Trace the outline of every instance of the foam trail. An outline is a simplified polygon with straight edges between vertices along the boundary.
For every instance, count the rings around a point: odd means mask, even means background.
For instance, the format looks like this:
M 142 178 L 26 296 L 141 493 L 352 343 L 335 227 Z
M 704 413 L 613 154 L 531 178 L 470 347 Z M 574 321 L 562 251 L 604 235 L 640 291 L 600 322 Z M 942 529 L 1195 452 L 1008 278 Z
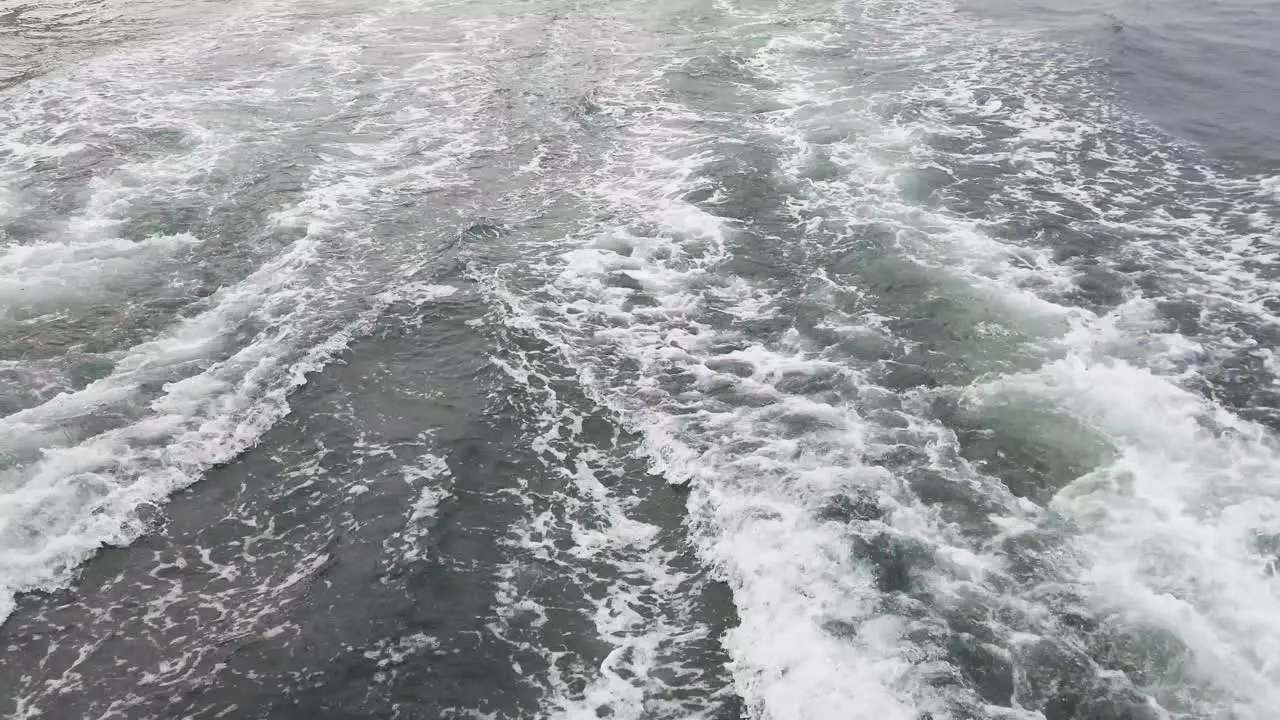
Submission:
M 888 52 L 906 55 L 934 41 L 947 47 L 904 103 L 919 103 L 926 111 L 894 118 L 913 144 L 939 136 L 972 138 L 985 154 L 969 156 L 925 146 L 882 176 L 890 182 L 868 182 L 865 166 L 875 167 L 897 148 L 874 137 L 854 144 L 855 160 L 832 154 L 857 182 L 822 183 L 816 201 L 830 203 L 845 217 L 867 218 L 866 204 L 912 228 L 927 227 L 933 246 L 916 255 L 925 262 L 954 261 L 1007 301 L 1026 302 L 1065 319 L 1070 330 L 1059 342 L 1039 328 L 1042 369 L 977 384 L 1036 397 L 1035 411 L 1016 401 L 999 407 L 999 413 L 1028 413 L 1049 428 L 1075 425 L 1099 455 L 1099 464 L 1060 491 L 1025 542 L 1050 534 L 1065 545 L 1051 580 L 1034 583 L 1049 602 L 1040 612 L 1062 613 L 1060 589 L 1073 584 L 1124 643 L 1141 642 L 1142 628 L 1177 636 L 1176 644 L 1195 659 L 1192 681 L 1157 660 L 1151 668 L 1122 657 L 1109 660 L 1147 682 L 1147 688 L 1173 711 L 1211 717 L 1223 703 L 1244 717 L 1262 717 L 1273 704 L 1274 671 L 1258 660 L 1273 652 L 1275 586 L 1268 574 L 1269 553 L 1257 544 L 1275 532 L 1270 496 L 1280 458 L 1272 433 L 1191 390 L 1220 353 L 1235 353 L 1236 338 L 1275 321 L 1256 298 L 1271 291 L 1265 268 L 1275 239 L 1237 221 L 1275 211 L 1236 191 L 1236 182 L 1198 163 L 1191 152 L 1109 106 L 1095 93 L 1074 94 L 1072 110 L 1061 107 L 1013 55 L 1047 51 L 1026 38 L 972 47 L 945 25 L 928 21 L 931 12 L 948 12 L 944 4 L 864 7 L 862 13 L 892 13 L 909 6 L 915 18 L 894 20 L 884 40 Z M 1132 299 L 1098 315 L 1079 307 L 1078 275 L 1043 251 L 1002 234 L 1002 224 L 1024 213 L 1061 213 L 1082 202 L 1105 228 L 1134 230 L 1139 222 L 1159 227 L 1160 239 L 1123 244 L 1117 264 L 1141 260 L 1158 267 L 1160 303 L 1194 298 L 1203 308 L 1204 331 L 1190 339 L 1170 332 L 1149 301 Z M 964 164 L 1007 160 L 1018 165 L 1017 179 L 991 197 L 997 222 L 982 222 L 918 207 L 900 194 L 925 170 L 942 169 L 953 177 L 964 177 Z M 1069 161 L 1086 143 L 1105 142 L 1107 184 L 1091 179 Z M 1144 191 L 1148 216 L 1126 195 L 1142 165 L 1154 159 L 1162 168 Z M 790 116 L 804 121 L 803 106 L 833 89 L 819 83 Z M 1081 524 L 1064 539 L 1056 526 L 1059 511 Z M 984 558 L 986 567 L 1012 567 L 1017 556 Z M 1047 420 L 1046 399 L 1071 419 Z M 1049 181 L 1059 202 L 1047 201 L 1041 183 Z M 881 101 L 902 108 L 902 95 L 885 96 Z M 993 126 L 1002 131 L 987 145 L 983 134 Z M 1069 64 L 1062 78 L 1079 87 Z M 1077 553 L 1085 559 L 1078 565 L 1063 559 Z M 1020 270 L 1033 250 L 1031 273 Z M 1083 98 L 1090 110 L 1082 115 L 1076 106 Z M 1196 208 L 1179 214 L 1173 202 Z M 987 397 L 972 387 L 961 395 Z M 995 417 L 989 406 L 978 417 Z M 787 70 L 785 59 L 770 66 Z
M 289 410 L 286 396 L 357 337 L 369 330 L 385 308 L 400 301 L 425 302 L 441 294 L 431 287 L 419 294 L 412 287 L 406 292 L 388 292 L 350 321 L 332 329 L 316 328 L 300 343 L 299 317 L 282 316 L 282 331 L 262 336 L 206 371 L 168 384 L 164 393 L 149 403 L 149 412 L 131 424 L 99 434 L 69 447 L 44 449 L 37 460 L 6 470 L 4 514 L 0 519 L 0 586 L 6 590 L 4 614 L 12 610 L 11 597 L 16 590 L 56 587 L 65 581 L 72 569 L 103 544 L 126 544 L 147 528 L 147 517 L 139 511 L 199 479 L 206 469 L 230 459 L 252 446 L 260 435 Z M 217 337 L 202 336 L 173 339 L 171 347 L 181 353 Z M 92 399 L 63 395 L 60 404 L 80 413 L 94 407 Z M 115 376 L 82 391 L 101 398 L 120 377 Z M 5 419 L 10 430 L 20 430 L 30 411 Z M 274 293 L 270 300 L 282 304 L 303 299 L 287 293 Z M 247 300 L 244 293 L 227 298 L 230 305 Z
M 519 498 L 527 518 L 516 526 L 508 539 L 514 561 L 503 566 L 497 597 L 500 608 L 495 634 L 521 649 L 544 657 L 549 669 L 528 678 L 543 693 L 542 710 L 546 716 L 570 720 L 607 714 L 623 718 L 660 717 L 715 718 L 731 700 L 718 668 L 704 666 L 702 659 L 716 641 L 702 606 L 707 580 L 656 523 L 638 518 L 640 505 L 653 502 L 654 487 L 644 482 L 633 442 L 618 436 L 592 440 L 583 428 L 604 419 L 583 414 L 569 378 L 555 376 L 541 352 L 525 352 L 493 359 L 538 408 L 525 429 L 547 475 L 546 485 L 534 478 L 525 478 Z M 597 662 L 552 649 L 560 644 L 550 635 L 528 640 L 527 622 L 538 628 L 546 625 L 548 614 L 566 606 L 578 608 L 607 649 Z M 529 587 L 530 557 L 538 567 L 551 569 L 537 584 L 555 584 L 561 572 L 569 575 L 569 588 L 584 588 L 583 597 L 568 588 L 547 599 Z M 509 321 L 515 319 L 501 311 L 495 319 Z
M 1280 648 L 1280 589 L 1270 569 L 1275 561 L 1271 539 L 1280 533 L 1280 483 L 1276 482 L 1280 450 L 1272 435 L 1147 370 L 1080 350 L 1034 373 L 1004 378 L 971 388 L 965 396 L 977 406 L 1036 404 L 1070 416 L 1108 439 L 1114 458 L 1072 482 L 1053 499 L 1050 509 L 1076 524 L 1079 534 L 1070 542 L 1082 556 L 1081 580 L 1089 600 L 1118 634 L 1174 638 L 1187 655 L 1201 694 L 1186 710 L 1212 714 L 1213 698 L 1225 691 L 1239 717 L 1265 717 L 1275 705 L 1276 670 L 1265 660 Z M 1169 697 L 1186 690 L 1157 685 L 1153 690 Z
M 167 495 L 254 444 L 289 408 L 289 394 L 399 303 L 429 303 L 453 291 L 430 281 L 434 260 L 458 245 L 491 307 L 522 465 L 518 488 L 492 503 L 520 515 L 506 532 L 489 633 L 540 670 L 512 664 L 523 698 L 548 717 L 718 717 L 741 712 L 725 689 L 731 683 L 751 717 L 773 720 L 972 718 L 1266 718 L 1279 701 L 1280 589 L 1273 582 L 1280 526 L 1274 393 L 1274 181 L 1235 177 L 1116 107 L 1079 51 L 972 22 L 945 0 L 718 2 L 675 10 L 652 38 L 593 4 L 545 20 L 456 18 L 469 4 L 360 9 L 263 5 L 228 26 L 113 54 L 5 95 L 22 121 L 1 131 L 0 183 L 37 178 L 0 197 L 8 235 L 0 259 L 0 298 L 22 298 L 21 313 L 1 316 L 5 338 L 73 327 L 13 376 L 49 378 L 40 391 L 5 401 L 0 437 L 0 592 L 59 587 L 100 544 L 131 542 Z M 404 525 L 382 548 L 410 565 L 422 559 L 433 514 L 454 482 L 440 457 L 428 453 L 403 477 L 415 490 Z M 330 562 L 323 527 L 277 586 L 293 594 Z M 721 656 L 709 574 L 729 586 L 738 624 L 722 637 L 733 678 L 720 674 Z M 404 655 L 445 646 L 441 636 L 409 635 L 368 649 L 391 673 Z M 586 28 L 623 38 L 562 56 L 524 38 L 565 38 Z M 515 80 L 509 69 L 550 53 L 543 70 L 574 78 L 565 85 Z M 226 631 L 289 633 L 284 624 L 265 628 L 266 598 Z M 74 333 L 85 307 L 120 325 L 108 338 Z M 686 537 L 664 499 L 687 491 Z M 285 480 L 290 492 L 312 481 L 304 458 Z M 360 498 L 368 488 L 333 477 L 332 494 Z M 160 315 L 121 301 L 141 287 Z M 476 222 L 492 207 L 528 222 Z M 172 666 L 144 678 L 156 685 L 184 675 Z M 442 241 L 432 227 L 467 227 Z M 45 178 L 73 192 L 42 193 Z
M 8 129 L 5 170 L 40 174 L 66 170 L 46 162 L 58 155 L 67 166 L 101 161 L 84 148 L 99 142 L 118 150 L 84 182 L 83 203 L 46 226 L 34 220 L 60 209 L 54 196 L 24 197 L 17 227 L 33 228 L 34 239 L 6 247 L 0 259 L 0 289 L 14 284 L 25 305 L 25 332 L 42 332 L 74 350 L 41 372 L 69 379 L 76 359 L 106 344 L 93 375 L 54 395 L 37 395 L 0 420 L 0 592 L 7 615 L 15 592 L 60 587 L 75 567 L 103 544 L 127 544 L 148 528 L 165 497 L 252 446 L 289 409 L 288 395 L 395 307 L 433 302 L 454 289 L 425 281 L 438 259 L 430 237 L 399 241 L 377 235 L 374 219 L 391 219 L 404 198 L 467 188 L 467 157 L 505 144 L 499 128 L 479 129 L 479 110 L 492 87 L 479 81 L 469 58 L 434 47 L 406 68 L 398 55 L 361 54 L 361 37 L 397 25 L 413 8 L 370 13 L 363 23 L 308 26 L 284 33 L 272 50 L 293 63 L 246 62 L 227 57 L 227 39 L 268 37 L 289 22 L 288 7 L 264 5 L 228 23 L 93 60 L 73 77 L 52 76 L 8 91 L 23 122 Z M 99 304 L 141 287 L 155 294 L 143 299 L 176 312 L 100 339 L 60 328 L 78 304 L 109 317 L 116 309 Z M 245 141 L 258 132 L 322 151 L 265 204 L 253 205 L 256 161 L 272 163 L 270 144 Z M 208 204 L 210 215 L 229 212 L 261 223 L 230 246 L 216 222 L 200 233 L 138 233 L 177 206 Z M 393 122 L 399 132 L 336 142 L 320 130 L 358 122 L 366 129 Z M 178 250 L 197 255 L 158 290 L 154 284 Z M 371 95 L 350 77 L 390 84 L 388 93 Z M 67 117 L 53 122 L 49 107 L 67 106 Z M 91 288 L 67 294 L 63 279 Z M 326 96 L 335 106 L 313 104 L 310 96 Z M 363 111 L 349 116 L 347 105 L 359 102 Z M 202 292 L 187 296 L 187 278 Z M 228 105 L 252 111 L 226 114 Z
M 51 243 L 17 246 L 0 256 L 0 299 L 7 314 L 30 308 L 45 309 L 92 301 L 94 296 L 85 289 L 121 283 L 127 288 L 130 280 L 147 282 L 147 265 L 160 265 L 172 263 L 172 258 L 185 247 L 198 243 L 198 239 L 188 234 L 172 236 L 153 236 L 137 242 L 114 239 L 83 244 Z
M 1106 561 L 1111 544 L 1136 551 L 1155 537 L 1174 543 L 1197 565 L 1221 559 L 1222 584 L 1269 606 L 1275 588 L 1259 573 L 1265 562 L 1243 547 L 1241 538 L 1270 533 L 1268 512 L 1232 528 L 1193 514 L 1164 528 L 1139 509 L 1131 519 L 1149 528 L 1114 541 L 1129 526 L 1124 514 L 1071 524 L 1114 503 L 1071 500 L 1100 475 L 1109 478 L 1117 457 L 1151 464 L 1142 474 L 1179 468 L 1179 483 L 1197 498 L 1211 486 L 1241 487 L 1242 496 L 1266 494 L 1264 481 L 1278 465 L 1268 432 L 1182 386 L 1187 352 L 1195 346 L 1143 319 L 1132 301 L 1100 308 L 1081 301 L 1077 268 L 1059 262 L 1051 252 L 1005 236 L 998 225 L 914 197 L 922 157 L 932 162 L 932 133 L 981 136 L 983 126 L 925 112 L 884 116 L 902 106 L 903 90 L 856 96 L 823 53 L 838 51 L 851 33 L 879 39 L 863 46 L 876 63 L 916 63 L 938 70 L 905 89 L 908 102 L 952 91 L 960 107 L 973 103 L 956 76 L 1014 66 L 1012 52 L 1028 38 L 1014 38 L 987 54 L 973 38 L 950 27 L 950 7 L 932 3 L 877 3 L 839 15 L 785 24 L 745 13 L 744 32 L 766 35 L 755 68 L 781 88 L 782 109 L 736 129 L 785 142 L 779 175 L 793 188 L 789 209 L 811 281 L 798 294 L 785 284 L 736 275 L 753 227 L 714 214 L 732 203 L 729 184 L 716 186 L 714 165 L 724 158 L 702 133 L 723 127 L 715 114 L 674 105 L 659 108 L 627 128 L 643 141 L 617 153 L 595 187 L 604 214 L 623 217 L 575 235 L 575 247 L 532 247 L 541 262 L 493 291 L 512 310 L 509 322 L 552 343 L 595 398 L 643 435 L 653 468 L 671 480 L 691 483 L 690 525 L 705 560 L 731 583 L 742 624 L 727 637 L 740 691 L 755 716 L 774 717 L 1038 717 L 1067 708 L 1165 718 L 1169 712 L 1207 718 L 1224 705 L 1259 718 L 1271 701 L 1266 657 L 1274 614 L 1223 603 L 1230 594 L 1192 593 L 1174 576 L 1142 579 L 1148 569 Z M 1066 457 L 1079 450 L 1076 467 L 1052 468 L 1033 493 L 1014 484 L 1013 467 L 988 470 L 969 460 L 972 424 L 989 415 L 968 400 L 959 416 L 943 420 L 932 407 L 1017 378 L 1034 377 L 1037 394 L 1072 410 L 1043 414 L 1041 404 L 1015 409 L 1035 422 L 1025 429 Z M 874 271 L 908 273 L 913 283 L 980 310 L 957 316 L 962 338 L 1001 338 L 995 349 L 958 344 L 947 347 L 967 354 L 941 384 L 901 386 L 886 370 L 920 362 L 911 352 L 930 338 L 892 335 L 923 321 L 915 315 L 894 315 L 896 306 L 858 282 L 875 282 Z M 1196 658 L 1196 676 L 1172 679 L 1180 670 L 1107 650 L 1144 641 L 1123 618 L 1135 616 L 1196 618 L 1175 643 Z M 1090 128 L 1061 125 L 1047 99 L 1024 120 L 1021 143 L 1076 143 Z M 1116 420 L 1163 407 L 1180 432 L 1153 438 Z M 1224 276 L 1207 266 L 1174 266 L 1169 290 L 1204 287 Z M 1199 418 L 1221 416 L 1219 426 L 1235 428 L 1245 444 L 1214 445 Z M 1154 607 L 1152 588 L 1168 581 L 1185 593 L 1179 609 Z M 1192 551 L 1194 534 L 1173 531 L 1194 516 L 1214 551 Z M 798 309 L 821 314 L 811 328 L 799 324 L 760 336 L 758 328 L 786 327 Z M 823 297 L 856 298 L 865 307 L 846 310 L 809 304 Z M 864 272 L 840 259 L 842 250 L 881 264 Z M 861 362 L 868 341 L 896 362 Z M 993 75 L 1020 93 L 1031 76 Z M 1241 672 L 1238 680 L 1216 671 L 1219 660 Z M 1103 622 L 1104 631 L 1078 631 L 1079 623 Z M 1124 596 L 1133 604 L 1119 613 L 1110 603 Z M 1141 503 L 1158 507 L 1171 501 L 1152 495 Z M 1225 524 L 1240 521 L 1240 509 L 1227 510 Z M 934 312 L 905 304 L 896 313 Z
M 509 307 L 508 323 L 552 342 L 577 369 L 586 391 L 642 433 L 653 469 L 674 481 L 693 480 L 692 525 L 705 560 L 724 572 L 733 589 L 742 623 L 726 640 L 737 667 L 737 688 L 755 714 L 777 717 L 814 717 L 820 707 L 839 715 L 853 703 L 886 717 L 915 718 L 916 704 L 895 690 L 906 682 L 911 665 L 899 657 L 898 631 L 890 622 L 850 643 L 829 631 L 830 625 L 873 604 L 876 596 L 868 574 L 847 555 L 844 535 L 821 520 L 815 511 L 832 493 L 856 484 L 886 482 L 884 474 L 847 463 L 856 456 L 860 422 L 848 410 L 779 391 L 777 385 L 810 375 L 831 377 L 831 364 L 776 352 L 713 328 L 701 314 L 712 301 L 741 316 L 748 305 L 767 318 L 769 298 L 745 284 L 711 274 L 727 256 L 728 230 L 721 220 L 679 199 L 711 154 L 681 152 L 706 140 L 683 125 L 697 115 L 668 105 L 631 129 L 645 140 L 634 153 L 618 152 L 608 168 L 631 168 L 633 172 L 602 176 L 597 186 L 600 200 L 635 219 L 631 227 L 594 227 L 575 250 L 551 249 L 536 270 L 546 284 L 537 290 L 547 300 L 534 302 L 497 284 L 492 289 Z M 805 443 L 787 427 L 812 421 L 822 428 L 819 453 L 809 460 L 798 454 Z M 641 292 L 652 302 L 630 303 Z M 667 389 L 672 380 L 684 391 Z

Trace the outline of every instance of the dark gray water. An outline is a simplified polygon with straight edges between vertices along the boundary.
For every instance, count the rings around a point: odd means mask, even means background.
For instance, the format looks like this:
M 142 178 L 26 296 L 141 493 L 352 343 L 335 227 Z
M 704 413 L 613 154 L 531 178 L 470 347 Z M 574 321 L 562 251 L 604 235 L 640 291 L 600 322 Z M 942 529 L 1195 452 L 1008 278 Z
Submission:
M 1266 720 L 1280 707 L 1280 360 L 1278 83 L 1280 6 L 1231 0 L 1211 5 L 1092 0 L 1069 8 L 1005 0 L 736 0 L 431 2 L 98 2 L 0 4 L 0 615 L 0 716 L 20 718 L 468 718 L 858 720 Z

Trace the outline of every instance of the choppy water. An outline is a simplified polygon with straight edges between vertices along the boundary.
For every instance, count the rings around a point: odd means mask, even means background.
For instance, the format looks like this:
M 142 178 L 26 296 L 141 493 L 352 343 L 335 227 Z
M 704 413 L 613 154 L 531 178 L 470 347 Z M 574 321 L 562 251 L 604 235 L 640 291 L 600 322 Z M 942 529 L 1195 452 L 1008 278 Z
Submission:
M 45 2 L 0 4 L 0 615 L 0 715 L 18 718 L 426 718 L 1255 720 L 1280 708 L 1280 269 L 1280 164 L 1276 3 L 1089 3 L 1068 9 L 1011 0 L 657 0 L 128 2 Z

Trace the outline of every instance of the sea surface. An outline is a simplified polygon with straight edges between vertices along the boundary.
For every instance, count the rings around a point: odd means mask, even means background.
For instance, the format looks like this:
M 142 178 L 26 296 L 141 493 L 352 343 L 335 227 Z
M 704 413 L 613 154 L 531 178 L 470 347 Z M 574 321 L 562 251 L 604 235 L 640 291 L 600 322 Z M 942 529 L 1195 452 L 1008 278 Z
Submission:
M 0 717 L 27 720 L 598 720 L 1273 720 L 1280 716 L 1280 56 L 1278 0 L 263 0 L 0 0 Z

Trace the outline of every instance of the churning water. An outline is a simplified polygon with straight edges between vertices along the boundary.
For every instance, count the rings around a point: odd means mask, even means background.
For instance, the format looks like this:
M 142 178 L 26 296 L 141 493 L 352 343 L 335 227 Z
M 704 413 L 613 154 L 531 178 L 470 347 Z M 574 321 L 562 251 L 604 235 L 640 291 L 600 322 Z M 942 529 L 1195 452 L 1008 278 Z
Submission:
M 1280 161 L 1276 3 L 1146 4 L 1096 0 L 1067 10 L 1023 0 L 483 0 L 233 0 L 46 0 L 0 4 L 0 612 L 0 713 L 13 718 L 546 718 L 830 720 L 1264 720 L 1280 714 Z

